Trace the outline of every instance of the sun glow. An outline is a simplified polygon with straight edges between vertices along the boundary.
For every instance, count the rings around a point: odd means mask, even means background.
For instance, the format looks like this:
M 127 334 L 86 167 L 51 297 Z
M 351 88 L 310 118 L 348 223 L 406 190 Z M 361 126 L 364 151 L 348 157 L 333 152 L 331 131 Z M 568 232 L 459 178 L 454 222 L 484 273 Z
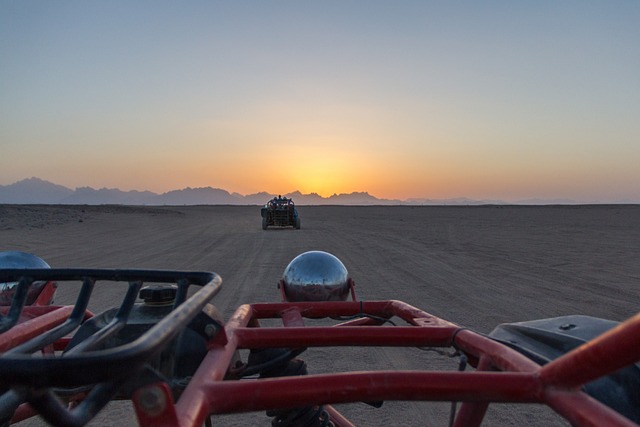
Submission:
M 315 193 L 325 197 L 329 196 L 337 192 L 351 192 L 362 183 L 357 183 L 354 170 L 350 169 L 350 163 L 347 159 L 336 156 L 323 155 L 314 157 L 306 156 L 305 160 L 291 165 L 291 175 L 285 178 L 287 181 L 285 185 L 290 185 L 304 194 Z
M 295 150 L 291 150 L 285 162 L 278 161 L 269 163 L 264 170 L 269 178 L 266 183 L 270 189 L 284 192 L 297 190 L 305 194 L 316 193 L 324 197 L 328 197 L 335 193 L 350 193 L 358 191 L 366 191 L 367 184 L 372 182 L 372 162 L 366 161 L 348 149 L 332 147 L 326 147 L 322 149 L 313 148 L 308 146 L 297 146 Z

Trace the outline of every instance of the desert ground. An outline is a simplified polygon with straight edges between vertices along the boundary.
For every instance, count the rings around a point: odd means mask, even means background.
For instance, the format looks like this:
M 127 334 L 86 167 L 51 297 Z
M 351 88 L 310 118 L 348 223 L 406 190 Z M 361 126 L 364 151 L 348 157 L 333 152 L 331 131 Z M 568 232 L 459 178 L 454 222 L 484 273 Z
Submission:
M 1 205 L 0 210 L 0 250 L 17 250 L 35 253 L 54 267 L 145 268 L 216 271 L 223 277 L 223 290 L 212 300 L 227 319 L 241 303 L 279 301 L 276 285 L 288 263 L 297 255 L 308 250 L 326 250 L 342 260 L 355 282 L 359 300 L 399 299 L 433 314 L 485 334 L 499 324 L 572 314 L 583 314 L 622 321 L 640 310 L 640 205 L 554 206 L 403 206 L 391 207 L 299 206 L 302 229 L 278 228 L 261 229 L 260 210 L 257 206 L 204 206 L 170 207 Z M 329 372 L 333 369 L 425 369 L 431 364 L 446 369 L 457 369 L 457 360 L 419 349 L 361 348 L 351 352 L 340 348 L 310 349 L 300 357 L 307 361 L 310 373 Z M 337 407 L 358 426 L 447 426 L 449 407 L 447 403 L 385 402 L 379 410 L 360 403 Z M 559 426 L 568 425 L 547 408 L 500 404 L 490 406 L 484 426 Z M 117 402 L 109 406 L 92 422 L 93 426 L 137 425 L 128 402 Z M 268 417 L 262 412 L 239 416 L 231 415 L 214 419 L 214 425 L 271 425 Z M 113 290 L 97 289 L 91 309 L 98 312 L 115 304 L 119 297 Z M 55 303 L 70 303 L 75 295 L 60 287 Z M 44 422 L 33 419 L 19 425 L 36 427 Z

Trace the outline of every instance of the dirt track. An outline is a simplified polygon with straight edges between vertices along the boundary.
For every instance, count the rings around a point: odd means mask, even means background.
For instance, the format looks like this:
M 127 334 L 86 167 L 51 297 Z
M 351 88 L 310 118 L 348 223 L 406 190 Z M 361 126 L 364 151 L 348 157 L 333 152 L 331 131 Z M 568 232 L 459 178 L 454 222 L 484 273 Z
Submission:
M 325 250 L 342 259 L 356 283 L 357 296 L 363 300 L 400 299 L 438 316 L 486 334 L 500 323 L 579 313 L 622 321 L 637 312 L 640 290 L 640 206 L 462 207 L 299 207 L 303 229 L 261 229 L 259 207 L 204 206 L 180 207 L 0 206 L 0 250 L 20 250 L 35 253 L 55 267 L 145 268 L 211 270 L 223 276 L 223 289 L 213 302 L 228 318 L 240 303 L 278 300 L 276 285 L 290 259 L 307 250 Z M 325 349 L 311 349 L 303 355 L 312 373 L 328 371 L 332 365 L 339 369 L 421 369 L 436 357 L 432 353 L 416 350 L 405 353 L 384 349 L 362 349 L 356 354 Z M 447 425 L 448 404 L 419 404 L 387 401 L 380 410 L 361 404 L 338 407 L 359 426 L 402 425 Z M 490 408 L 484 425 L 565 425 L 550 410 L 497 404 Z M 122 425 L 134 422 L 121 403 L 107 409 L 92 425 Z M 263 412 L 249 418 L 221 417 L 218 425 L 270 424 Z M 110 306 L 117 295 L 102 290 L 92 310 L 98 311 Z M 68 303 L 71 296 L 60 288 L 56 303 Z M 456 369 L 455 359 L 438 362 L 448 369 Z M 42 425 L 34 420 L 22 425 Z

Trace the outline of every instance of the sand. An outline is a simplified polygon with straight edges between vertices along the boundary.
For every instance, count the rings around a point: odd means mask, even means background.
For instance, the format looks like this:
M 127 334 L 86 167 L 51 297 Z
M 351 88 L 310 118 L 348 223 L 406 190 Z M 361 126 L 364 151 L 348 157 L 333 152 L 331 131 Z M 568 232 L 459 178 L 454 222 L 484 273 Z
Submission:
M 213 301 L 227 319 L 241 303 L 279 301 L 276 284 L 289 261 L 306 250 L 325 250 L 341 258 L 355 282 L 359 300 L 400 299 L 435 315 L 486 334 L 499 324 L 572 314 L 583 314 L 622 321 L 637 312 L 640 293 L 640 206 L 628 205 L 565 206 L 389 207 L 299 206 L 302 230 L 270 228 L 262 231 L 259 206 L 132 207 L 128 206 L 24 206 L 0 205 L 0 250 L 18 250 L 35 253 L 54 267 L 154 268 L 215 271 L 223 277 L 223 290 Z M 407 352 L 384 348 L 347 350 L 311 349 L 302 355 L 312 373 L 328 372 L 332 369 L 422 369 L 432 364 L 448 369 L 456 369 L 456 359 L 441 360 L 437 354 L 413 349 Z M 365 426 L 402 425 L 446 425 L 449 405 L 440 403 L 386 402 L 380 410 L 361 404 L 339 406 L 355 424 Z M 491 405 L 484 426 L 568 425 L 550 410 L 539 406 Z M 127 402 L 117 402 L 103 411 L 91 425 L 136 425 Z M 263 412 L 242 417 L 226 416 L 216 419 L 218 425 L 270 425 Z M 114 290 L 100 290 L 90 308 L 98 312 L 113 305 L 121 295 Z M 59 288 L 56 303 L 69 303 L 75 295 Z M 39 420 L 29 420 L 24 426 L 44 425 Z

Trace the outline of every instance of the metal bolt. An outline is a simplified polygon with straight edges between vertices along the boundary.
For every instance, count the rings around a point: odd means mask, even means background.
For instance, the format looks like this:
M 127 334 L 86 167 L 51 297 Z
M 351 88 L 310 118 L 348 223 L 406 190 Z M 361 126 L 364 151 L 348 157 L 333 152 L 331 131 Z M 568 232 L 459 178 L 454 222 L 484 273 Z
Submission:
M 213 324 L 207 324 L 204 329 L 204 331 L 205 335 L 209 338 L 213 338 L 213 337 L 215 334 L 217 329 L 215 325 Z
M 138 401 L 141 409 L 148 415 L 154 417 L 164 412 L 166 405 L 166 397 L 163 391 L 159 386 L 152 385 L 143 389 L 140 394 Z

